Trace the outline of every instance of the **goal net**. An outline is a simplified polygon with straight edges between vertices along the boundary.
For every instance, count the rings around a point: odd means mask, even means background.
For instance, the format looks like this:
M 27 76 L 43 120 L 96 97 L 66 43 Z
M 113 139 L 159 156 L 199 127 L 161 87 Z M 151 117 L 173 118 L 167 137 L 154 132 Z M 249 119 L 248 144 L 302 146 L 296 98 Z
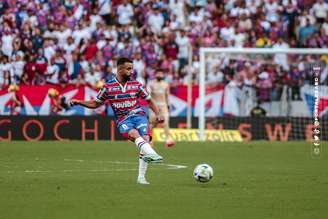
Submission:
M 327 126 L 328 112 L 328 49 L 278 49 L 238 48 L 200 48 L 199 97 L 199 110 L 196 114 L 199 118 L 200 139 L 205 140 L 205 129 L 215 128 L 224 129 L 239 129 L 245 140 L 254 140 L 258 139 L 269 140 L 312 140 L 316 121 L 320 122 L 320 140 L 327 140 L 328 130 Z M 214 99 L 219 108 L 214 114 L 210 109 L 213 99 L 208 91 L 210 87 L 218 84 L 223 85 L 223 90 Z

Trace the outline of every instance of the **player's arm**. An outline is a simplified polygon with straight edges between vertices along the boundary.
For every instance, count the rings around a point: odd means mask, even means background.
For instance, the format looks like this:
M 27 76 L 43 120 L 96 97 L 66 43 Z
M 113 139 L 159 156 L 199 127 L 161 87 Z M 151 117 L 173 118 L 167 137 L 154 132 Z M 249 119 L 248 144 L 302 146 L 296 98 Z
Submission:
M 165 99 L 168 109 L 170 108 L 169 101 L 170 90 L 169 85 L 166 87 L 165 98 Z
M 76 105 L 80 105 L 87 108 L 93 109 L 97 108 L 103 104 L 104 103 L 98 100 L 83 101 L 81 100 L 74 99 L 70 101 L 70 105 L 72 106 Z
M 156 114 L 154 115 L 159 115 L 160 113 L 160 112 L 154 100 L 152 99 L 154 98 L 150 98 L 148 101 L 150 109 Z
M 93 109 L 97 108 L 105 103 L 106 100 L 108 96 L 106 88 L 102 88 L 98 93 L 97 96 L 94 100 L 86 101 L 74 99 L 69 102 L 69 106 L 80 105 L 87 108 Z
M 155 105 L 155 100 L 154 102 L 153 98 L 150 98 L 148 101 L 150 109 L 154 111 L 152 112 L 154 112 L 156 116 L 156 120 L 159 122 L 164 122 L 164 119 L 163 114 L 162 116 L 156 104 Z

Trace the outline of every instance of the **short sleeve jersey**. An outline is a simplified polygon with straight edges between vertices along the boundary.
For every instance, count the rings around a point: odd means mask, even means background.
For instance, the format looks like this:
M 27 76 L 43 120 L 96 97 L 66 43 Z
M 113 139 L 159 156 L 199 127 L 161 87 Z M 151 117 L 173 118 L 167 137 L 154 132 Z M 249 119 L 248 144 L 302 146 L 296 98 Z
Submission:
M 142 99 L 149 100 L 151 97 L 144 87 L 139 81 L 133 80 L 127 81 L 125 85 L 119 83 L 116 77 L 114 79 L 105 84 L 103 88 L 99 92 L 96 99 L 97 101 L 102 102 L 108 101 L 112 108 L 114 112 L 117 122 L 117 126 L 123 121 L 129 117 L 137 114 L 142 115 L 146 115 L 145 111 L 138 100 Z

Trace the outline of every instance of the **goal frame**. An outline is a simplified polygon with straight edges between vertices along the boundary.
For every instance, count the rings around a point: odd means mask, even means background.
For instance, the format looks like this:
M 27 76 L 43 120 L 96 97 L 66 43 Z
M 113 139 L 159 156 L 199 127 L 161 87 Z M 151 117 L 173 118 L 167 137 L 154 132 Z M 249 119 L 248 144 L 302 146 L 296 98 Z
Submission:
M 198 121 L 199 129 L 199 136 L 201 141 L 205 141 L 205 99 L 206 91 L 205 93 L 206 61 L 206 55 L 211 54 L 227 53 L 230 54 L 300 54 L 307 55 L 314 54 L 320 55 L 324 54 L 328 54 L 328 49 L 324 48 L 325 49 L 319 48 L 294 48 L 284 49 L 262 48 L 245 48 L 225 47 L 227 48 L 217 47 L 213 48 L 207 47 L 201 47 L 199 52 L 200 60 L 200 64 L 199 87 L 199 101 L 200 105 Z

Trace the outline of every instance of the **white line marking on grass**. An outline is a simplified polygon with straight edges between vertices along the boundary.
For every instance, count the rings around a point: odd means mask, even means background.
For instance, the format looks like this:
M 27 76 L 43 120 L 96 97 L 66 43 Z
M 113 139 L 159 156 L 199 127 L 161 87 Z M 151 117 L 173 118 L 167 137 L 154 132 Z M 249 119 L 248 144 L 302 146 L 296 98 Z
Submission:
M 64 161 L 71 162 L 86 162 L 84 160 L 72 159 L 64 159 Z
M 69 162 L 87 162 L 100 163 L 104 163 L 121 164 L 127 164 L 134 165 L 137 163 L 131 162 L 115 161 L 107 161 L 91 160 L 89 161 L 77 159 L 64 159 L 64 161 Z M 188 166 L 183 165 L 171 164 L 154 164 L 157 165 L 169 167 L 166 169 L 184 169 L 188 167 Z
M 28 173 L 50 173 L 54 171 L 46 170 L 26 170 L 23 172 Z
M 37 169 L 31 169 L 23 170 L 24 173 L 74 173 L 78 172 L 79 173 L 96 173 L 117 172 L 132 171 L 136 171 L 139 169 L 135 168 L 128 168 L 130 167 L 124 168 L 111 168 L 87 169 L 80 169 L 82 168 L 76 169 L 52 170 L 46 170 L 48 169 L 42 170 L 42 166 L 38 166 Z M 64 159 L 65 162 L 70 162 L 87 163 L 114 164 L 134 165 L 134 166 L 138 164 L 134 162 L 116 161 L 110 161 L 92 160 L 70 159 Z M 154 166 L 162 166 L 169 170 L 173 170 L 184 169 L 188 167 L 184 165 L 170 164 L 166 164 L 160 163 L 162 164 L 154 164 Z M 7 173 L 17 173 L 22 171 L 16 170 L 8 170 Z
M 116 172 L 131 171 L 135 171 L 138 169 L 133 169 L 129 168 L 131 169 L 99 169 L 85 170 L 81 169 L 65 170 L 25 170 L 24 173 L 68 173 L 77 172 L 86 173 L 84 172 L 90 173 L 94 173 L 111 172 Z
M 184 169 L 188 167 L 183 165 L 168 164 L 159 164 L 162 165 L 168 166 L 168 169 Z

